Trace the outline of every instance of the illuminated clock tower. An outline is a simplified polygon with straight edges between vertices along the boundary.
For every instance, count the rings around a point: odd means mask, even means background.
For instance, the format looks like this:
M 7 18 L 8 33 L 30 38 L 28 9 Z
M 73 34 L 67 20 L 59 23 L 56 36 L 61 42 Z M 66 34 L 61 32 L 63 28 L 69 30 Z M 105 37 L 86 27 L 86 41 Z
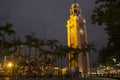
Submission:
M 68 21 L 67 22 L 67 32 L 68 46 L 71 47 L 75 48 L 79 47 L 77 48 L 82 48 L 82 46 L 86 47 L 85 46 L 87 42 L 87 38 L 86 27 L 86 22 L 84 18 L 82 17 L 80 8 L 78 3 L 74 1 L 74 3 L 72 3 L 70 10 L 70 17 Z M 88 75 L 90 71 L 89 56 L 88 52 L 81 52 L 78 56 L 78 63 L 76 60 L 75 61 L 73 57 L 75 56 L 74 53 L 70 52 L 68 55 L 68 65 L 71 71 L 71 72 L 75 72 L 76 68 L 78 67 L 79 70 L 78 71 L 82 73 L 82 76 L 84 76 Z

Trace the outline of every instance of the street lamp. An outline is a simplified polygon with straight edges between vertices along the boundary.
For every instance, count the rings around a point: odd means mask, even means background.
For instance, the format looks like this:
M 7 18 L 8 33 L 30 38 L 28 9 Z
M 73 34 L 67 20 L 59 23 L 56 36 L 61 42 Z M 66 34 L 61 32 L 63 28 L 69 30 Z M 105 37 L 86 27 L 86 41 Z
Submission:
M 12 61 L 11 63 L 10 61 L 7 65 L 8 68 L 11 68 L 13 65 Z
M 13 69 L 12 71 L 13 67 L 13 63 L 12 62 L 8 62 L 7 67 L 9 72 L 9 76 L 12 76 L 12 73 Z

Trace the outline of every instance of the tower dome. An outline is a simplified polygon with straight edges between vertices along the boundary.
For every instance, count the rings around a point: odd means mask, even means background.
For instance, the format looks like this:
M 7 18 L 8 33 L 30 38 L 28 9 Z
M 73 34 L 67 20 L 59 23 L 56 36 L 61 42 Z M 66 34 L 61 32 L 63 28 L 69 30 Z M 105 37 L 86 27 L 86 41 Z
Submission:
M 79 4 L 77 2 L 73 2 L 75 3 L 72 3 L 72 7 L 79 7 Z
M 77 15 L 81 14 L 81 11 L 78 3 L 77 2 L 73 2 L 75 3 L 72 3 L 71 7 L 70 12 L 71 15 L 75 15 L 76 14 Z

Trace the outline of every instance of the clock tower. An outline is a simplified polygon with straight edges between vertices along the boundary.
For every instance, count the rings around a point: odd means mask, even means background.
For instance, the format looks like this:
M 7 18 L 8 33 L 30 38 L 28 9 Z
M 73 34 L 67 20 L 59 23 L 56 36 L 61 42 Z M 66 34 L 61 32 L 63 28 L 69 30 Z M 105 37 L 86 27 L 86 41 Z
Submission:
M 78 3 L 74 1 L 71 6 L 70 11 L 70 16 L 67 22 L 67 26 L 66 24 L 67 30 L 67 34 L 68 46 L 74 48 L 82 48 L 83 45 L 85 48 L 87 41 L 87 37 L 86 26 L 86 22 L 82 15 L 81 16 L 81 11 Z M 73 56 L 74 57 L 75 56 L 74 53 L 70 52 L 68 55 L 68 67 L 70 68 L 71 72 L 75 72 L 77 67 L 78 67 L 79 71 L 79 73 L 80 71 L 83 77 L 88 75 L 90 72 L 89 56 L 88 52 L 82 52 L 78 55 L 78 59 L 77 60 L 79 61 L 74 60 Z

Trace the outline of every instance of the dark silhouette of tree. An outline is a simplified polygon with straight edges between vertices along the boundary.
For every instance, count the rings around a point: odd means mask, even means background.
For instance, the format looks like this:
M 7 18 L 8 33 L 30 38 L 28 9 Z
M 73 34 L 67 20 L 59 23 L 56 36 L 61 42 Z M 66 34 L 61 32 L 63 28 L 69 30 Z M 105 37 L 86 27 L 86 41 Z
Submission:
M 46 45 L 48 45 L 52 50 L 56 48 L 59 42 L 58 40 L 54 39 L 50 40 L 48 40 L 46 41 Z
M 25 36 L 25 40 L 26 40 L 24 44 L 28 46 L 29 50 L 28 55 L 28 68 L 29 66 L 28 76 L 31 76 L 29 75 L 31 71 L 31 51 L 34 43 L 34 39 L 35 33 L 31 33 L 33 34 L 27 35 Z
M 60 58 L 60 65 L 61 71 L 60 72 L 62 78 L 62 68 L 63 62 L 63 58 L 66 58 L 69 52 L 68 47 L 69 46 L 65 46 L 60 44 L 57 48 L 56 47 L 54 54 L 55 52 L 54 56 L 55 54 L 59 60 Z M 59 74 L 59 76 L 60 76 L 60 75 Z
M 87 75 L 87 66 L 86 63 L 87 65 L 86 61 L 87 63 L 86 59 L 87 61 L 87 56 L 90 52 L 91 50 L 96 51 L 95 47 L 93 43 L 85 43 L 85 44 L 81 46 L 81 52 L 83 53 L 84 65 L 85 66 L 84 69 L 85 70 L 84 74 Z
M 78 72 L 79 71 L 78 60 L 79 54 L 83 51 L 79 48 L 77 47 L 73 49 L 73 53 L 74 57 L 73 55 L 73 60 L 77 61 L 76 62 L 76 71 L 74 72 Z
M 103 47 L 99 52 L 99 58 L 98 63 L 103 64 L 101 65 L 109 66 L 113 65 L 113 59 L 112 61 L 113 57 L 111 57 L 113 54 L 114 53 L 110 51 L 112 51 L 112 48 L 108 47 L 110 48 L 106 47 Z M 108 54 L 109 54 L 109 55 L 108 56 Z
M 1 54 L 0 52 L 0 57 L 7 56 L 11 55 L 12 51 L 10 49 L 12 46 L 11 42 L 9 41 L 4 40 L 4 52 L 3 50 Z
M 8 23 L 7 22 L 4 26 L 0 26 L 0 33 L 1 41 L 0 46 L 1 44 L 0 49 L 0 53 L 2 53 L 6 52 L 5 49 L 5 45 L 4 45 L 6 38 L 7 35 L 10 36 L 13 34 L 15 34 L 15 32 L 12 28 L 12 24 Z M 6 60 L 6 56 L 4 56 L 4 66 L 5 68 Z
M 104 24 L 106 26 L 105 31 L 107 33 L 108 37 L 108 42 L 107 47 L 111 47 L 112 48 L 111 51 L 113 54 L 112 53 L 111 57 L 114 56 L 120 61 L 120 58 L 117 56 L 120 56 L 120 35 L 119 37 L 120 33 L 120 0 L 96 0 L 95 2 L 97 6 L 95 8 L 93 11 L 93 13 L 91 17 L 92 21 L 93 24 L 98 23 L 96 24 L 100 25 Z M 105 49 L 108 50 L 108 48 Z M 105 54 L 107 54 L 106 52 Z
M 1 53 L 4 48 L 4 40 L 6 40 L 6 37 L 7 35 L 12 36 L 10 35 L 15 34 L 15 32 L 12 28 L 11 30 L 12 26 L 12 24 L 8 23 L 6 23 L 5 26 L 0 26 L 0 31 L 1 43 L 1 47 L 0 45 L 1 49 Z
M 48 51 L 50 52 L 48 53 L 52 53 L 50 55 L 52 60 L 53 60 L 52 66 L 54 63 L 54 61 L 57 61 L 55 60 L 56 58 L 55 53 L 54 52 L 57 47 L 58 47 L 59 43 L 59 41 L 55 39 L 51 39 L 53 40 L 48 40 L 47 39 L 46 44 L 49 48 Z M 50 49 L 50 50 L 49 51 L 49 49 Z

